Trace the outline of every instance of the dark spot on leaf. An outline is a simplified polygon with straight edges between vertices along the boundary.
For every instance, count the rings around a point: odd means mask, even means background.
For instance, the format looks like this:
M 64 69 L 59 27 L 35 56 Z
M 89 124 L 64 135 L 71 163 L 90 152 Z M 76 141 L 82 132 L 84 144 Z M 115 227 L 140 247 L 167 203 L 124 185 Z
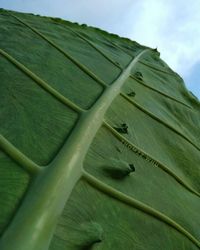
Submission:
M 155 52 L 158 52 L 157 47 L 153 49 Z
M 135 72 L 134 76 L 138 79 L 142 81 L 143 81 L 143 76 L 141 72 L 137 71 L 138 72 Z
M 129 95 L 127 96 L 133 97 L 137 94 L 133 91 L 130 92 L 126 94 Z
M 128 127 L 126 123 L 123 123 L 123 125 L 122 123 L 120 127 L 114 127 L 114 129 L 120 133 L 124 134 L 128 134 Z
M 115 145 L 116 150 L 121 153 L 122 152 L 120 148 L 116 146 Z
M 132 172 L 135 172 L 135 168 L 134 164 L 129 164 L 130 169 L 131 167 Z
M 133 164 L 128 164 L 128 163 L 124 161 L 111 158 L 112 159 L 108 159 L 106 163 L 101 167 L 105 175 L 114 179 L 122 179 L 129 175 L 130 173 L 135 171 Z

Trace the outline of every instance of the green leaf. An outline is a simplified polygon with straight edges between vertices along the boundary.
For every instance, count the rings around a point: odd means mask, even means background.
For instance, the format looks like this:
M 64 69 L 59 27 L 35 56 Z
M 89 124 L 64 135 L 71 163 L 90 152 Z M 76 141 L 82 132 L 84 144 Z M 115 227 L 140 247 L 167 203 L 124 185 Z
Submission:
M 0 13 L 0 96 L 0 121 L 0 144 L 1 148 L 0 161 L 0 192 L 1 196 L 0 211 L 0 250 L 90 250 L 94 249 L 111 250 L 132 249 L 136 250 L 175 249 L 200 249 L 200 223 L 199 219 L 200 203 L 200 172 L 199 168 L 200 156 L 200 104 L 185 87 L 183 80 L 160 59 L 157 49 L 148 48 L 128 39 L 122 38 L 98 29 L 71 23 L 57 18 L 43 17 L 3 10 L 1 8 Z

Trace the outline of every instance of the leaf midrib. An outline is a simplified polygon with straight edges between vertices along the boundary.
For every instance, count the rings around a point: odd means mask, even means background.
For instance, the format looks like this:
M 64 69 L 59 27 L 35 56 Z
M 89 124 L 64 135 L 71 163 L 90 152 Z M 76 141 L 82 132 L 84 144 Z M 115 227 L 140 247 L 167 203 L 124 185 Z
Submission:
M 32 250 L 36 249 L 41 250 L 47 249 L 55 227 L 57 219 L 61 213 L 70 194 L 77 181 L 82 176 L 82 163 L 89 148 L 98 130 L 103 123 L 104 115 L 114 99 L 120 92 L 121 88 L 129 76 L 132 69 L 138 61 L 148 50 L 146 49 L 133 59 L 111 86 L 107 87 L 104 92 L 99 98 L 90 110 L 82 113 L 80 119 L 63 147 L 50 165 L 45 168 L 36 178 L 32 184 L 21 206 L 17 212 L 14 218 L 1 240 L 0 246 L 4 249 L 14 250 L 18 249 L 23 250 Z M 30 242 L 34 242 L 33 243 L 30 249 Z M 30 217 L 30 211 L 34 211 Z

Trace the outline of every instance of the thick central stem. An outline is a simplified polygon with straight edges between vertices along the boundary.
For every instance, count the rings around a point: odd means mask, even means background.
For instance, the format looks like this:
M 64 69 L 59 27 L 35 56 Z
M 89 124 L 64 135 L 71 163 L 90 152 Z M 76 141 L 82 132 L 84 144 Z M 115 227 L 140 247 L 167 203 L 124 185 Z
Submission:
M 61 213 L 76 183 L 82 174 L 82 163 L 93 140 L 98 130 L 102 124 L 105 113 L 114 99 L 120 92 L 122 86 L 129 76 L 132 69 L 137 62 L 147 50 L 144 50 L 126 67 L 116 81 L 109 87 L 107 87 L 105 91 L 89 111 L 83 113 L 78 123 L 63 147 L 53 162 L 40 173 L 32 184 L 22 204 L 13 220 L 7 230 L 4 234 L 0 243 L 0 249 L 5 250 L 43 250 L 48 249 L 56 224 L 57 220 Z

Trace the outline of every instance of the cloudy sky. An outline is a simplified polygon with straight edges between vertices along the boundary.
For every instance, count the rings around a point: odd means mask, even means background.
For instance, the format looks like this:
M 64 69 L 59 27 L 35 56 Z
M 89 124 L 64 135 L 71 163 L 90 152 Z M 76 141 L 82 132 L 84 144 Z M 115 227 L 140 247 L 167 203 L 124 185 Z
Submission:
M 183 77 L 188 88 L 200 99 L 200 0 L 184 1 L 186 0 L 95 0 L 0 0 L 0 8 L 51 16 L 61 17 L 61 18 L 76 22 L 83 23 L 100 28 L 119 35 L 130 38 L 144 45 L 152 47 L 157 47 L 161 54 L 161 58 L 165 60 L 169 66 Z

